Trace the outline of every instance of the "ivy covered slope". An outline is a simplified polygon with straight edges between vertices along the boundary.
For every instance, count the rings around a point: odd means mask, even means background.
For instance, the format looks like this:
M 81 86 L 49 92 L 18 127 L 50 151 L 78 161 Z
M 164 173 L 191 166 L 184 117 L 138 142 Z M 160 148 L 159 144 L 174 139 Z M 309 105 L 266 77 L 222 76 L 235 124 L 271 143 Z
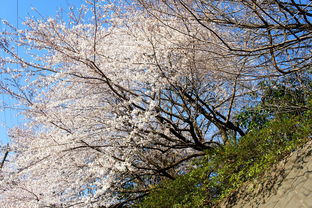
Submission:
M 311 120 L 312 114 L 311 83 L 307 83 L 307 87 L 299 89 L 294 86 L 276 85 L 273 87 L 266 87 L 260 104 L 241 113 L 236 117 L 237 121 L 246 128 L 248 133 L 244 136 L 240 138 L 233 136 L 230 142 L 211 151 L 207 151 L 205 156 L 201 159 L 193 163 L 196 168 L 192 169 L 186 174 L 178 176 L 175 180 L 168 180 L 155 187 L 146 198 L 134 207 L 143 208 L 167 208 L 210 207 L 217 206 L 221 199 L 226 197 L 236 192 L 243 183 L 259 178 L 263 175 L 264 171 L 306 142 L 311 139 Z

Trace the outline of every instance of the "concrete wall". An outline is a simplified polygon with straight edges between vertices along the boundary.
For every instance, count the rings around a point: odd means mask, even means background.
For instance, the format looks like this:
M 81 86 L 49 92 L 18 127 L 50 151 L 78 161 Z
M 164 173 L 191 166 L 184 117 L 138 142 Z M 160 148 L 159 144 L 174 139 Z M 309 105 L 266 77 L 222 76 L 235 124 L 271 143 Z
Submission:
M 221 203 L 220 207 L 241 208 L 312 208 L 312 141 L 311 141 L 291 154 L 282 161 L 275 165 L 264 175 L 263 179 L 244 185 L 241 189 L 226 200 Z

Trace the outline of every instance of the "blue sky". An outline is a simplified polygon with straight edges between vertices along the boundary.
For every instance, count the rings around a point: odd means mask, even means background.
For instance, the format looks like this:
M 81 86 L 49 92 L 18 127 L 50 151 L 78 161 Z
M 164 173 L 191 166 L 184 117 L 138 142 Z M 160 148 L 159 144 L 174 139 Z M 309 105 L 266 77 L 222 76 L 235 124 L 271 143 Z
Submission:
M 82 4 L 85 0 L 0 0 L 0 20 L 5 20 L 9 21 L 12 25 L 16 26 L 18 24 L 19 28 L 21 28 L 23 19 L 27 16 L 31 16 L 36 13 L 31 8 L 36 8 L 40 13 L 44 17 L 54 16 L 61 7 L 66 11 L 70 6 L 78 6 Z M 10 128 L 23 122 L 21 117 L 15 115 L 19 112 L 18 111 L 10 109 L 3 111 L 0 110 L 0 143 L 4 144 L 10 142 L 7 134 L 9 129 Z M 4 101 L 8 104 L 14 104 L 14 101 L 9 99 L 1 94 L 0 96 L 0 109 Z M 0 29 L 1 31 L 4 27 L 1 22 L 0 24 Z M 4 56 L 4 52 L 0 52 L 0 56 Z

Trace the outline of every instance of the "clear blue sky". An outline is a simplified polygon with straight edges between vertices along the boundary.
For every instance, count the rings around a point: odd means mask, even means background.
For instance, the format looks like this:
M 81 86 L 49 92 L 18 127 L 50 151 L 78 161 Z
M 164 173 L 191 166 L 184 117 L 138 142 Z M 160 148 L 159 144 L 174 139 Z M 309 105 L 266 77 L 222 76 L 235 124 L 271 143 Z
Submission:
M 70 6 L 75 6 L 79 7 L 85 0 L 0 0 L 0 20 L 7 20 L 16 27 L 17 23 L 19 27 L 22 27 L 21 23 L 26 16 L 32 16 L 35 12 L 30 8 L 36 8 L 40 13 L 42 15 L 46 17 L 50 16 L 54 16 L 61 7 L 66 11 Z M 17 117 L 16 114 L 17 112 L 13 110 L 7 110 L 5 111 L 0 111 L 0 144 L 8 143 L 9 139 L 7 133 L 9 128 L 22 122 L 21 117 Z M 0 105 L 1 107 L 4 99 L 7 104 L 11 104 L 15 101 L 9 100 L 4 96 L 0 95 Z M 0 56 L 4 56 L 4 52 L 0 52 Z M 0 30 L 3 30 L 3 25 L 0 25 Z

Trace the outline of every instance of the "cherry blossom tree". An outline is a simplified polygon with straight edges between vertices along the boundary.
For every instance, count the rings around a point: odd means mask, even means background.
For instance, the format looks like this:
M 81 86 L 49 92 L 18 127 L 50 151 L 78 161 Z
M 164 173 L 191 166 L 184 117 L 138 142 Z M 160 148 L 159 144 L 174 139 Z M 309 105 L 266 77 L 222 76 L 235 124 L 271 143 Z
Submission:
M 231 54 L 214 33 L 201 26 L 196 19 L 162 14 L 162 18 L 157 18 L 136 4 L 128 5 L 115 1 L 110 3 L 94 0 L 81 7 L 78 11 L 72 10 L 67 19 L 57 18 L 29 18 L 24 23 L 25 29 L 18 30 L 8 24 L 11 29 L 3 34 L 0 46 L 9 56 L 1 59 L 1 72 L 11 78 L 11 82 L 1 82 L 1 91 L 9 94 L 19 100 L 24 109 L 23 113 L 27 119 L 26 125 L 17 127 L 11 130 L 12 142 L 9 147 L 13 153 L 9 156 L 10 165 L 4 166 L 2 173 L 0 206 L 8 207 L 120 207 L 145 196 L 153 186 L 165 179 L 174 179 L 179 175 L 187 172 L 193 159 L 204 155 L 207 151 L 230 142 L 234 142 L 246 132 L 235 123 L 234 116 L 242 108 L 245 101 L 251 102 L 249 94 L 257 90 L 257 83 L 267 75 L 250 67 L 250 59 Z M 232 34 L 224 31 L 223 39 L 235 43 Z M 28 56 L 18 55 L 16 46 L 27 50 Z M 215 30 L 222 30 L 215 25 Z M 19 65 L 15 69 L 12 64 Z
M 210 32 L 229 53 L 244 57 L 248 57 L 255 62 L 253 65 L 258 70 L 265 70 L 264 68 L 270 67 L 282 74 L 286 74 L 298 71 L 304 71 L 309 69 L 311 64 L 311 50 L 312 8 L 311 1 L 301 0 L 233 0 L 219 0 L 207 1 L 197 0 L 193 1 L 185 0 L 138 0 L 150 14 L 156 18 L 162 19 L 162 16 L 172 16 L 187 21 L 191 18 L 197 28 L 198 25 Z M 226 37 L 229 33 L 235 38 L 230 40 Z M 188 27 L 192 27 L 191 23 Z

